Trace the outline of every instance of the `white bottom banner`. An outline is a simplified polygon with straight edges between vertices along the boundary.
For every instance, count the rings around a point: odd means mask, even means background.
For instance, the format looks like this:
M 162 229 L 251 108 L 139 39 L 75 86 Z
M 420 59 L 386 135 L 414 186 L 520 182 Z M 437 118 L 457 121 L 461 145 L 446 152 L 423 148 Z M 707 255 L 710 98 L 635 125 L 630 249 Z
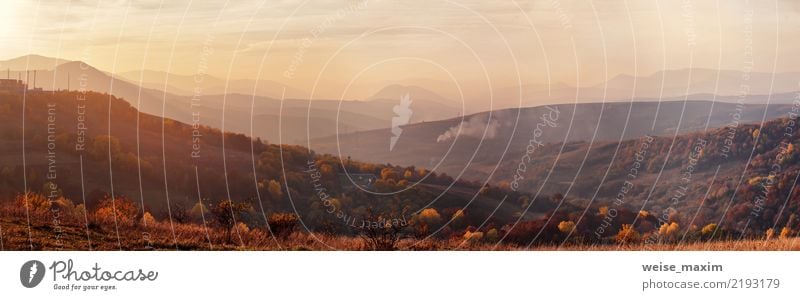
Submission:
M 533 299 L 544 297 L 615 299 L 673 299 L 684 296 L 732 299 L 761 298 L 788 299 L 798 296 L 798 265 L 800 253 L 794 252 L 2 252 L 0 256 L 0 299 L 230 299 L 256 297 L 260 299 L 435 299 Z

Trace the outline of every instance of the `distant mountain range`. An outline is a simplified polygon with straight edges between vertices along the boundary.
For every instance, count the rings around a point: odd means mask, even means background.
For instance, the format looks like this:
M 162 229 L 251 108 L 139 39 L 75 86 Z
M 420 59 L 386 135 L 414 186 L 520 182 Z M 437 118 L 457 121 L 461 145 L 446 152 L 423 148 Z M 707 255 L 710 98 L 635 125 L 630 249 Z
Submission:
M 27 78 L 26 66 L 31 66 L 30 85 L 33 85 L 33 70 L 36 70 L 36 86 L 45 90 L 83 89 L 110 94 L 123 99 L 142 112 L 192 124 L 199 121 L 200 124 L 232 132 L 243 133 L 271 141 L 296 144 L 302 144 L 311 138 L 389 127 L 394 116 L 393 108 L 400 103 L 399 89 L 405 88 L 414 102 L 411 107 L 416 112 L 410 117 L 410 122 L 441 119 L 460 115 L 461 111 L 456 104 L 446 105 L 444 98 L 422 88 L 391 86 L 365 101 L 355 100 L 315 100 L 286 98 L 281 102 L 280 97 L 286 87 L 288 96 L 301 94 L 295 90 L 282 84 L 269 81 L 260 81 L 257 91 L 265 95 L 277 95 L 277 98 L 236 93 L 252 91 L 254 82 L 248 81 L 229 81 L 227 94 L 212 94 L 225 91 L 225 81 L 211 77 L 205 77 L 201 83 L 196 83 L 192 76 L 175 75 L 152 71 L 144 73 L 145 78 L 137 78 L 138 73 L 127 73 L 123 76 L 115 76 L 99 70 L 84 62 L 68 61 L 37 56 L 28 56 L 0 62 L 0 66 L 9 66 L 11 78 Z M 200 89 L 197 95 L 191 94 L 196 92 L 193 85 Z M 132 82 L 146 82 L 141 86 Z M 162 91 L 165 85 L 168 91 Z
M 20 71 L 33 70 L 54 70 L 57 66 L 70 61 L 65 59 L 54 58 L 37 55 L 28 55 L 3 61 L 0 61 L 0 69 L 4 72 L 8 70 Z
M 8 69 L 11 78 L 27 77 L 26 70 L 36 70 L 36 86 L 46 90 L 77 89 L 82 88 L 112 95 L 124 99 L 144 113 L 162 116 L 186 123 L 195 123 L 284 143 L 306 144 L 308 140 L 358 132 L 390 128 L 396 115 L 394 108 L 407 93 L 411 100 L 409 121 L 405 125 L 436 121 L 493 110 L 501 114 L 509 113 L 502 108 L 534 107 L 544 104 L 615 102 L 655 102 L 692 100 L 752 104 L 789 104 L 794 98 L 800 73 L 748 73 L 702 69 L 670 70 L 642 76 L 619 75 L 602 84 L 578 88 L 558 83 L 552 85 L 532 84 L 493 90 L 493 94 L 489 95 L 470 86 L 463 87 L 464 99 L 452 98 L 454 92 L 445 90 L 425 79 L 405 80 L 416 84 L 389 84 L 376 90 L 375 94 L 362 100 L 355 99 L 347 100 L 304 99 L 308 92 L 274 81 L 226 80 L 206 75 L 199 84 L 194 76 L 170 74 L 159 71 L 135 71 L 113 75 L 81 62 L 31 55 L 0 62 L 0 69 Z M 318 149 L 325 151 L 334 150 L 323 141 Z M 590 114 L 594 106 L 588 105 L 586 114 Z M 749 94 L 743 96 L 742 89 L 746 87 Z M 371 140 L 362 134 L 363 140 Z M 586 126 L 593 126 L 590 120 Z M 616 104 L 608 107 L 620 107 Z
M 561 83 L 554 83 L 550 86 L 543 84 L 532 84 L 502 88 L 494 90 L 495 107 L 503 108 L 512 107 L 526 107 L 547 104 L 626 101 L 632 99 L 639 101 L 682 100 L 687 97 L 691 100 L 709 100 L 737 102 L 739 96 L 745 96 L 744 103 L 765 103 L 766 95 L 783 94 L 800 90 L 800 73 L 796 72 L 779 73 L 747 72 L 727 70 L 698 69 L 666 70 L 643 76 L 635 76 L 623 74 L 613 77 L 607 81 L 578 88 Z M 771 103 L 778 101 L 786 103 L 786 96 L 779 100 L 774 99 Z M 713 94 L 719 97 L 714 99 Z
M 285 99 L 307 99 L 308 93 L 278 82 L 267 80 L 260 81 L 235 79 L 231 80 L 225 80 L 206 74 L 201 76 L 172 74 L 161 71 L 143 70 L 117 73 L 120 78 L 149 89 L 164 90 L 168 93 L 183 96 L 207 95 L 238 94 L 253 95 L 276 99 L 280 99 L 285 88 Z

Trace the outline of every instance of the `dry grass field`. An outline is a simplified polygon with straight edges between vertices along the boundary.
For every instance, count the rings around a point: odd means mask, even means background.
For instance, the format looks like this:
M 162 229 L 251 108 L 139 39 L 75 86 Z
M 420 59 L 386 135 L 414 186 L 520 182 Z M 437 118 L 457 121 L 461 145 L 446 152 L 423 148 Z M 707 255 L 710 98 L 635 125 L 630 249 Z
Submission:
M 336 236 L 324 234 L 313 234 L 300 231 L 294 232 L 283 237 L 274 237 L 261 230 L 242 227 L 228 235 L 225 230 L 193 224 L 170 224 L 166 222 L 157 222 L 144 226 L 118 226 L 119 231 L 112 225 L 97 226 L 51 225 L 33 225 L 29 227 L 25 220 L 0 219 L 0 226 L 3 250 L 195 250 L 199 251 L 212 250 L 243 250 L 247 251 L 274 250 L 374 250 L 363 236 Z M 468 242 L 463 239 L 435 240 L 430 239 L 420 240 L 413 238 L 405 238 L 398 241 L 395 246 L 395 250 L 426 251 L 436 250 L 519 251 L 531 250 L 538 251 L 645 251 L 649 250 L 658 251 L 793 251 L 800 250 L 800 238 L 777 238 L 766 240 L 716 241 L 704 243 L 662 244 L 645 245 L 641 244 L 629 244 L 621 246 L 616 244 L 592 245 L 540 245 L 529 248 L 503 243 L 498 244 L 490 241 Z
M 792 238 L 784 239 L 777 238 L 768 240 L 744 240 L 718 241 L 699 243 L 665 244 L 656 244 L 650 245 L 636 244 L 620 246 L 621 245 L 608 245 L 586 246 L 580 245 L 559 247 L 540 247 L 536 250 L 564 250 L 587 251 L 614 251 L 618 250 L 633 251 L 795 251 L 800 250 L 800 238 Z

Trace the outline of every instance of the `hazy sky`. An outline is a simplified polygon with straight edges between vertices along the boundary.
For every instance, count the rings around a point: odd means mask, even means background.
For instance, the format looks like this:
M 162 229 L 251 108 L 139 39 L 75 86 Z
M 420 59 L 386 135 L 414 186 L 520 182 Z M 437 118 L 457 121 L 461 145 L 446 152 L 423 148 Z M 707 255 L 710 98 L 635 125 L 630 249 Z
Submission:
M 362 89 L 384 83 L 422 81 L 501 87 L 514 86 L 519 79 L 525 84 L 567 83 L 585 85 L 597 83 L 621 73 L 645 75 L 659 70 L 693 67 L 740 70 L 751 65 L 755 71 L 800 71 L 800 14 L 800 1 L 652 1 L 636 0 L 572 1 L 568 0 L 508 1 L 480 0 L 454 1 L 422 0 L 312 0 L 225 1 L 153 0 L 141 1 L 13 0 L 0 3 L 0 58 L 7 59 L 31 53 L 74 60 L 83 60 L 105 71 L 118 72 L 146 69 L 193 75 L 207 66 L 211 75 L 223 78 L 258 78 L 279 81 L 299 88 L 311 88 L 320 77 L 319 90 L 329 94 L 351 85 L 349 93 L 365 93 Z

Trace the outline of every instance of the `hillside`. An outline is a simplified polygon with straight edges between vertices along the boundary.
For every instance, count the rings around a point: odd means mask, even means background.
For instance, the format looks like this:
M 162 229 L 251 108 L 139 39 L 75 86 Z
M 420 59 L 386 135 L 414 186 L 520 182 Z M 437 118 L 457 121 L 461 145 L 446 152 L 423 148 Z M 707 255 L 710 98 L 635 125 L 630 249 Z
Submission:
M 520 165 L 526 149 L 514 149 L 497 165 L 492 184 L 461 180 L 420 167 L 368 163 L 316 153 L 300 146 L 272 144 L 202 126 L 197 127 L 137 112 L 126 102 L 104 93 L 42 92 L 24 95 L 0 94 L 0 115 L 4 120 L 0 190 L 3 220 L 11 227 L 29 225 L 46 227 L 53 206 L 63 211 L 63 225 L 78 233 L 81 226 L 108 239 L 97 247 L 123 247 L 108 236 L 119 225 L 128 235 L 148 228 L 169 249 L 171 239 L 179 249 L 178 236 L 202 242 L 206 224 L 214 230 L 215 237 L 205 237 L 224 248 L 249 245 L 244 239 L 258 240 L 299 238 L 293 233 L 324 234 L 334 237 L 366 238 L 368 246 L 346 246 L 373 249 L 397 249 L 408 238 L 437 241 L 463 238 L 470 245 L 477 241 L 524 246 L 533 244 L 635 242 L 654 240 L 660 243 L 689 242 L 759 237 L 769 230 L 777 230 L 781 236 L 791 236 L 800 229 L 795 219 L 800 210 L 799 191 L 792 189 L 800 169 L 796 149 L 799 136 L 792 119 L 780 118 L 765 123 L 763 127 L 743 124 L 731 136 L 729 128 L 659 137 L 643 137 L 618 141 L 550 143 L 540 146 Z M 396 232 L 390 227 L 363 227 L 364 224 L 404 223 Z M 36 246 L 47 248 L 52 241 L 38 241 Z M 394 241 L 388 244 L 374 244 L 388 237 Z M 183 225 L 177 233 L 166 229 Z M 478 156 L 475 162 L 491 163 Z
M 767 229 L 787 227 L 792 232 L 797 229 L 796 215 L 800 210 L 800 192 L 792 189 L 800 168 L 796 149 L 800 135 L 793 120 L 787 118 L 798 111 L 798 106 L 770 106 L 766 113 L 763 106 L 750 106 L 742 112 L 742 120 L 766 117 L 773 119 L 762 124 L 748 124 L 703 130 L 701 126 L 709 119 L 709 102 L 691 102 L 683 115 L 681 129 L 675 133 L 677 119 L 670 113 L 682 107 L 673 103 L 662 103 L 661 112 L 671 118 L 659 118 L 655 132 L 646 124 L 655 109 L 655 104 L 635 104 L 628 128 L 618 112 L 626 107 L 607 106 L 594 142 L 579 139 L 594 133 L 590 124 L 597 121 L 587 109 L 578 113 L 566 143 L 558 142 L 565 137 L 567 124 L 559 122 L 556 127 L 543 126 L 543 133 L 531 148 L 522 142 L 529 142 L 538 116 L 547 111 L 543 107 L 526 113 L 508 150 L 504 151 L 508 140 L 507 131 L 497 130 L 492 138 L 478 138 L 467 135 L 454 144 L 437 145 L 436 136 L 457 122 L 452 120 L 404 127 L 403 138 L 393 152 L 381 151 L 379 138 L 371 140 L 350 135 L 340 138 L 340 145 L 351 145 L 361 140 L 361 151 L 375 150 L 373 159 L 384 159 L 396 163 L 427 165 L 425 159 L 432 156 L 431 163 L 441 165 L 434 169 L 462 178 L 491 181 L 493 185 L 536 194 L 534 198 L 511 199 L 524 207 L 543 201 L 557 201 L 561 207 L 540 220 L 514 222 L 508 239 L 526 242 L 549 240 L 557 243 L 565 238 L 555 226 L 562 222 L 575 222 L 575 231 L 568 236 L 585 239 L 611 239 L 620 229 L 621 224 L 633 224 L 637 232 L 651 232 L 674 222 L 684 230 L 698 230 L 714 223 L 714 234 L 733 237 L 762 235 Z M 717 103 L 710 119 L 713 125 L 729 118 L 731 106 Z M 601 226 L 609 208 L 619 213 L 609 225 Z M 364 159 L 369 156 L 354 152 L 353 158 Z M 563 119 L 570 120 L 569 112 L 562 108 Z M 432 155 L 447 155 L 443 161 Z M 508 119 L 497 117 L 500 124 Z M 562 195 L 554 200 L 550 195 Z M 381 132 L 372 132 L 377 138 Z
M 272 214 L 295 213 L 306 230 L 332 232 L 347 235 L 359 231 L 346 225 L 359 222 L 368 216 L 382 216 L 389 213 L 408 221 L 425 209 L 434 209 L 446 217 L 460 210 L 470 211 L 467 219 L 475 223 L 486 220 L 498 224 L 509 223 L 522 208 L 512 203 L 503 203 L 500 198 L 479 194 L 481 186 L 473 182 L 454 181 L 447 176 L 416 168 L 356 162 L 326 155 L 318 155 L 300 146 L 270 144 L 259 139 L 253 140 L 241 134 L 225 133 L 203 126 L 194 126 L 138 112 L 125 101 L 106 94 L 61 91 L 20 94 L 0 94 L 0 115 L 5 121 L 2 133 L 5 142 L 0 145 L 2 167 L 0 181 L 0 198 L 16 218 L 22 218 L 26 203 L 40 195 L 56 195 L 63 198 L 68 211 L 102 211 L 108 200 L 132 204 L 139 219 L 146 212 L 158 219 L 179 222 L 199 222 L 202 217 L 209 218 L 214 205 L 223 205 L 226 199 L 246 206 L 239 220 L 254 228 L 263 227 Z M 376 179 L 368 189 L 361 190 L 346 178 L 345 172 L 352 174 L 369 174 Z M 26 190 L 34 193 L 26 198 L 21 196 Z M 201 206 L 206 213 L 195 214 Z
M 675 135 L 726 126 L 736 122 L 741 124 L 761 122 L 786 115 L 792 106 L 783 104 L 775 105 L 735 104 L 704 101 L 670 101 L 659 103 L 647 102 L 572 104 L 553 105 L 551 110 L 544 106 L 486 112 L 438 121 L 410 124 L 402 127 L 402 132 L 395 147 L 389 151 L 389 140 L 393 135 L 389 128 L 324 137 L 312 140 L 308 146 L 321 153 L 330 153 L 367 161 L 377 161 L 403 165 L 413 165 L 451 174 L 462 174 L 463 178 L 471 180 L 485 180 L 499 163 L 518 162 L 518 153 L 527 147 L 538 127 L 541 131 L 535 139 L 546 144 L 583 141 L 605 142 L 633 139 L 647 135 L 671 137 Z M 491 178 L 493 182 L 503 179 L 510 169 Z M 554 120 L 546 124 L 541 120 L 542 115 L 552 115 Z

